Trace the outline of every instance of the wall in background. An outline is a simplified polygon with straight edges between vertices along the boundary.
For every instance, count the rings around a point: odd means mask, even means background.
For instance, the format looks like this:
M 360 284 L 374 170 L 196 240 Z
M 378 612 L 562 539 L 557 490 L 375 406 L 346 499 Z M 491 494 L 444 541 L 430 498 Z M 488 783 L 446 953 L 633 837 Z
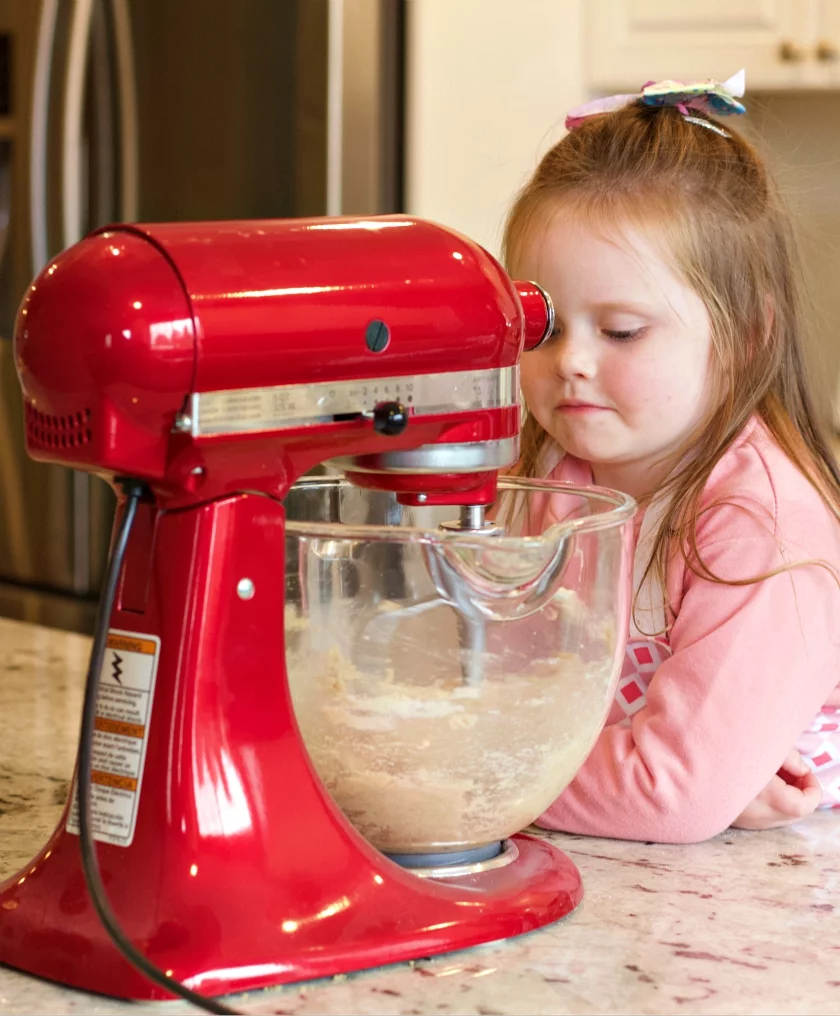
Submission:
M 799 232 L 807 285 L 812 304 L 809 325 L 809 360 L 819 415 L 824 422 L 840 429 L 840 392 L 835 391 L 840 373 L 840 185 L 840 92 L 751 96 L 748 91 L 746 100 L 751 133 L 772 166 L 784 194 L 792 208 Z
M 498 255 L 502 226 L 514 193 L 524 184 L 543 152 L 562 135 L 566 110 L 584 100 L 582 54 L 583 0 L 408 0 L 408 20 L 406 150 L 406 211 L 456 228 Z

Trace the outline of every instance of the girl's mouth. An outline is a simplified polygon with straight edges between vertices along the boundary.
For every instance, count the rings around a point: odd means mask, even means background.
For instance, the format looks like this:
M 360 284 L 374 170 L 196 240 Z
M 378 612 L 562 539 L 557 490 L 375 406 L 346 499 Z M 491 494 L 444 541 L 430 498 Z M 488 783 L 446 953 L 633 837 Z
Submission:
M 605 411 L 607 407 L 578 400 L 564 400 L 557 405 L 557 410 L 562 413 L 575 415 Z

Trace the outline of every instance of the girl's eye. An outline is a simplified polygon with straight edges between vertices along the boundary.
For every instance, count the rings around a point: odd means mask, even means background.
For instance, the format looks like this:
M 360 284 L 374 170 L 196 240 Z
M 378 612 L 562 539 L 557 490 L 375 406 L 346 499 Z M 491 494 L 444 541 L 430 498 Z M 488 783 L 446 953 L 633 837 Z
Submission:
M 644 326 L 639 328 L 626 330 L 617 330 L 603 329 L 603 334 L 614 341 L 621 342 L 628 342 L 640 337 L 645 330 Z

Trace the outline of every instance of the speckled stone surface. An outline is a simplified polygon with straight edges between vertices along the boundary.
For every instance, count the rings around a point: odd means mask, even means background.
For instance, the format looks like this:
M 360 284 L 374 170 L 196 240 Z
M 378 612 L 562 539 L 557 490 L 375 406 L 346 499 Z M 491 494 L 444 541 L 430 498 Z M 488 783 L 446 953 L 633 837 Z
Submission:
M 524 937 L 432 960 L 234 998 L 228 1001 L 241 1012 L 295 1014 L 429 1014 L 694 1013 L 840 1013 L 840 817 L 823 813 L 790 829 L 758 834 L 731 831 L 707 843 L 688 847 L 668 847 L 561 836 L 549 837 L 574 858 L 583 875 L 587 896 L 578 911 L 561 923 Z M 81 637 L 0 620 L 0 878 L 25 864 L 42 845 L 58 819 L 73 767 L 89 641 Z M 0 967 L 0 1013 L 176 1013 L 196 1011 L 185 1003 L 126 1003 L 89 995 Z

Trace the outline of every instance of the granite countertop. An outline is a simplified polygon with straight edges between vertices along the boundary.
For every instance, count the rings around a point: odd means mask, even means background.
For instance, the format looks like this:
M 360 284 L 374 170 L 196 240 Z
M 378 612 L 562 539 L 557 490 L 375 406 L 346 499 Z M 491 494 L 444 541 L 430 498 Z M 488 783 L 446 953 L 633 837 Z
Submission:
M 573 857 L 583 874 L 586 896 L 578 911 L 558 924 L 523 937 L 430 960 L 233 998 L 235 1008 L 254 1013 L 346 1014 L 765 1013 L 826 1013 L 840 1010 L 840 817 L 824 812 L 791 828 L 758 834 L 732 831 L 697 846 L 660 846 L 557 835 L 547 837 Z M 0 754 L 0 878 L 15 872 L 39 850 L 59 818 L 73 766 L 89 642 L 86 638 L 0 619 L 0 714 L 3 720 Z M 0 1013 L 175 1013 L 196 1011 L 185 1003 L 126 1003 L 86 994 L 0 967 Z

